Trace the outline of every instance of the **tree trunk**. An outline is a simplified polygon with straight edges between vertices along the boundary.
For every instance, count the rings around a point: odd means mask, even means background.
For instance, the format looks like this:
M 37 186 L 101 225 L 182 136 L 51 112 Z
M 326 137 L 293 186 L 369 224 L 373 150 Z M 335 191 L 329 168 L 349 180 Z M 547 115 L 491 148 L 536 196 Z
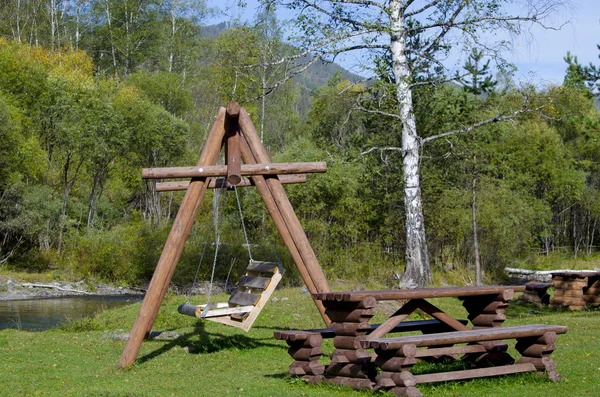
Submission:
M 431 280 L 431 273 L 428 256 L 420 187 L 420 172 L 419 153 L 420 147 L 416 127 L 416 123 L 412 99 L 412 92 L 409 84 L 411 73 L 406 55 L 405 24 L 401 0 L 390 1 L 391 19 L 391 50 L 400 118 L 402 122 L 402 145 L 405 213 L 406 243 L 406 268 L 402 280 L 404 286 L 411 286 L 426 287 Z
M 472 185 L 472 219 L 473 231 L 474 253 L 475 261 L 476 281 L 476 285 L 481 285 L 481 271 L 480 258 L 478 238 L 477 219 L 476 214 L 476 178 L 474 178 Z

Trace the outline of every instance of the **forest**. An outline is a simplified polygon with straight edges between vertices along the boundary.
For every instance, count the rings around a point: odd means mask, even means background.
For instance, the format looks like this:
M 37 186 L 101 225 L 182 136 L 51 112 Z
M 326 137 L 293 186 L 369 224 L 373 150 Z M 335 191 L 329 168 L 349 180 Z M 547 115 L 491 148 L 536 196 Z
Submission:
M 402 123 L 392 116 L 399 103 L 389 84 L 394 78 L 393 59 L 384 52 L 375 59 L 377 67 L 367 79 L 318 58 L 311 58 L 287 40 L 285 30 L 272 9 L 266 8 L 250 21 L 235 21 L 207 27 L 208 16 L 215 12 L 202 2 L 165 0 L 11 0 L 0 3 L 0 269 L 50 273 L 56 277 L 141 285 L 149 281 L 184 192 L 156 192 L 156 181 L 142 181 L 141 168 L 195 165 L 217 109 L 233 99 L 248 109 L 264 144 L 275 162 L 327 161 L 327 174 L 309 175 L 306 183 L 285 188 L 328 279 L 398 285 L 406 262 L 405 183 L 402 158 L 396 151 L 379 149 L 402 147 Z M 514 80 L 510 67 L 492 69 L 488 55 L 474 47 L 456 76 L 443 73 L 435 62 L 412 63 L 414 114 L 421 141 L 420 176 L 428 255 L 435 283 L 451 276 L 465 284 L 475 281 L 475 262 L 480 263 L 484 282 L 500 281 L 505 266 L 535 266 L 541 257 L 595 257 L 600 240 L 600 117 L 596 104 L 598 68 L 580 65 L 575 54 L 565 54 L 564 84 L 537 88 Z M 254 256 L 273 260 L 273 250 L 287 264 L 289 284 L 301 281 L 257 193 L 250 188 L 240 192 L 243 219 Z M 213 191 L 203 203 L 172 282 L 190 284 L 206 247 L 199 277 L 208 279 L 212 260 L 211 219 L 219 193 Z M 235 196 L 229 193 L 223 215 L 217 271 L 218 279 L 244 271 L 248 257 Z M 427 47 L 416 29 L 408 44 L 410 48 Z M 442 84 L 418 84 L 434 75 Z M 439 137 L 444 130 L 459 132 Z M 290 63 L 305 62 L 307 69 Z

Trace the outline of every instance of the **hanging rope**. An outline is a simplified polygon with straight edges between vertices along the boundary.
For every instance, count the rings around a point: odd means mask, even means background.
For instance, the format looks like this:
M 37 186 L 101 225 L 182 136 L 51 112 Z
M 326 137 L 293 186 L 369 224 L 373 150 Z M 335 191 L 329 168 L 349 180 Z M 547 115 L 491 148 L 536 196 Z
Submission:
M 265 237 L 267 244 L 272 251 L 276 260 L 278 267 L 279 272 L 283 274 L 282 262 L 277 253 L 273 245 L 270 240 L 269 235 L 266 231 L 265 222 L 261 222 L 262 232 Z M 255 213 L 259 213 L 256 203 L 252 194 L 248 192 L 247 188 L 244 192 L 245 195 L 249 196 L 254 208 Z M 244 178 L 244 184 L 246 188 L 249 186 Z
M 238 193 L 236 186 L 232 186 L 235 193 L 241 224 L 244 235 L 246 246 L 247 248 L 250 261 L 254 261 L 252 257 L 252 255 L 245 225 L 242 210 Z
M 201 315 L 202 318 L 206 317 L 209 310 L 210 302 L 213 286 L 215 272 L 220 244 L 221 230 L 223 223 L 224 215 L 224 211 L 225 205 L 223 205 L 227 191 L 225 185 L 225 183 L 221 189 L 221 196 L 217 203 L 217 207 L 215 213 L 219 215 L 219 207 L 221 207 L 220 211 L 221 211 L 217 226 L 215 232 L 215 252 L 214 256 L 209 287 L 209 291 L 207 295 L 207 301 L 204 309 Z

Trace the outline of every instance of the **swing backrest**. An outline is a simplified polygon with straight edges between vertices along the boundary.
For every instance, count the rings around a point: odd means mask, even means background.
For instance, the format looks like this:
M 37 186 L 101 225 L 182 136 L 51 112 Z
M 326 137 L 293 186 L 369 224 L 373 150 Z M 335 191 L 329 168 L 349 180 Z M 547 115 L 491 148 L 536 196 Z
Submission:
M 228 301 L 230 307 L 256 305 L 259 303 L 262 298 L 263 293 L 273 281 L 273 276 L 280 273 L 280 264 L 273 262 L 264 262 L 251 260 L 246 270 L 246 274 L 239 281 L 236 291 L 233 292 Z

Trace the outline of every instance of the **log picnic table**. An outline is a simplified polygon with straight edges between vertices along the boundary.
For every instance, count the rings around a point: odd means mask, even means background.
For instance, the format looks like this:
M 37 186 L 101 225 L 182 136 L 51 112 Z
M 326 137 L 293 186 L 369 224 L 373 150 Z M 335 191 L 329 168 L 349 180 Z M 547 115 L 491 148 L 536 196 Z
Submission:
M 554 290 L 554 295 L 550 301 L 550 308 L 567 308 L 570 310 L 581 310 L 586 308 L 586 304 L 595 307 L 600 306 L 600 271 L 560 271 L 558 272 L 553 272 L 551 283 Z
M 313 384 L 324 381 L 359 389 L 389 391 L 400 396 L 421 396 L 416 384 L 491 376 L 530 371 L 544 373 L 553 380 L 561 378 L 555 371 L 556 366 L 549 356 L 555 348 L 556 335 L 565 333 L 568 328 L 561 326 L 535 325 L 511 327 L 501 327 L 506 318 L 504 313 L 515 292 L 524 292 L 525 286 L 481 286 L 477 287 L 462 287 L 317 293 L 312 295 L 313 299 L 321 301 L 331 322 L 328 329 L 274 332 L 277 340 L 285 340 L 290 347 L 288 352 L 295 360 L 290 367 L 290 374 L 303 377 Z M 458 356 L 474 364 L 475 369 L 419 375 L 410 371 L 418 359 L 433 361 L 450 358 L 454 359 Z M 456 319 L 431 303 L 430 298 L 454 297 L 462 300 L 471 328 L 462 320 Z M 380 325 L 370 324 L 377 301 L 401 301 L 399 309 Z M 325 337 L 333 337 L 334 350 L 326 367 L 319 360 L 323 354 L 321 343 Z M 508 347 L 502 339 L 517 339 L 516 348 L 522 357 L 516 362 L 507 352 Z M 432 316 L 432 320 L 404 321 L 418 309 Z M 423 334 L 390 339 L 388 334 L 406 331 L 419 331 Z

